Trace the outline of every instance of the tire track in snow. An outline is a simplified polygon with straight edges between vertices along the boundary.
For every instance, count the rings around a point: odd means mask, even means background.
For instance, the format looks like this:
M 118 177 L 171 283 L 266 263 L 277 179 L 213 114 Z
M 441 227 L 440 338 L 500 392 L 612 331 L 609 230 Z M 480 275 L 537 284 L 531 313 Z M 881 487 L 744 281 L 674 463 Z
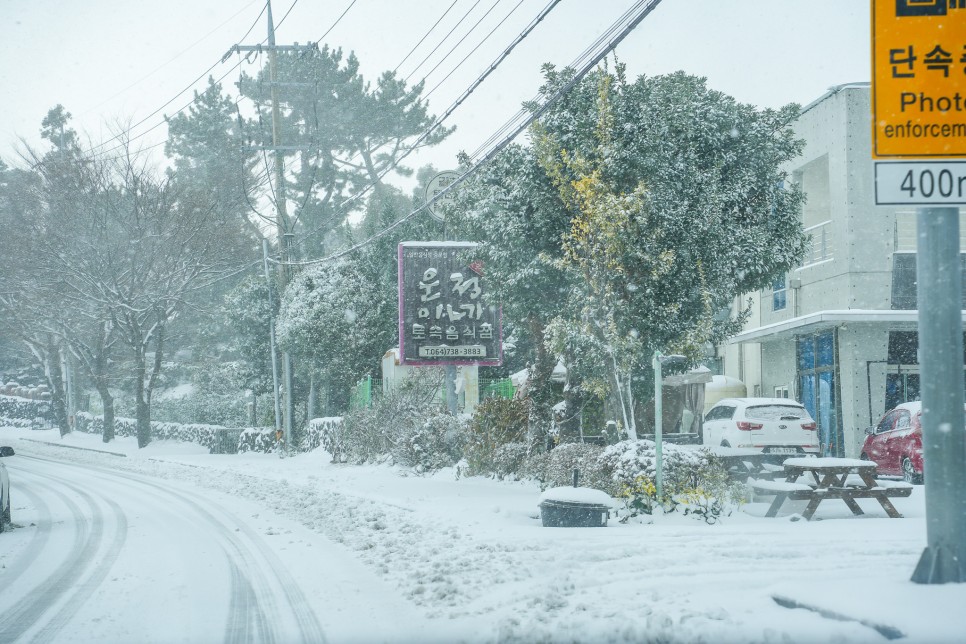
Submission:
M 211 511 L 189 496 L 154 481 L 149 477 L 96 466 L 80 466 L 69 462 L 53 461 L 61 465 L 96 472 L 108 478 L 121 478 L 132 482 L 157 494 L 164 494 L 189 507 L 208 524 L 219 538 L 231 571 L 231 597 L 225 632 L 225 642 L 280 642 L 277 626 L 281 617 L 272 588 L 273 584 L 280 591 L 297 625 L 303 642 L 325 642 L 326 638 L 312 607 L 299 586 L 275 554 L 252 528 L 229 513 L 215 506 Z
M 59 498 L 73 518 L 75 531 L 73 541 L 61 564 L 41 583 L 29 591 L 0 617 L 0 641 L 13 641 L 36 629 L 31 641 L 46 641 L 62 629 L 108 573 L 126 536 L 126 522 L 120 517 L 113 541 L 100 559 L 95 557 L 102 544 L 105 522 L 104 513 L 99 503 L 76 484 L 46 472 L 28 471 L 25 478 L 36 477 L 35 487 L 49 490 L 50 494 Z M 64 488 L 81 498 L 91 511 L 91 519 L 87 519 L 79 506 L 64 492 Z M 26 562 L 34 561 L 41 552 L 38 548 Z M 102 500 L 118 512 L 118 507 L 109 499 Z M 89 568 L 91 572 L 86 582 L 79 583 Z M 58 487 L 48 484 L 43 481 L 55 481 Z

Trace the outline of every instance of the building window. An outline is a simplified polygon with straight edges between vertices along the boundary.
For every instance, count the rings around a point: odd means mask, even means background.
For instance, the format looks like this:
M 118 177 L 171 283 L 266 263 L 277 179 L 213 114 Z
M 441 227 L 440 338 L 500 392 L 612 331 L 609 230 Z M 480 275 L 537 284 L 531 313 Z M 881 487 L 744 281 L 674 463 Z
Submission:
M 837 365 L 834 334 L 830 331 L 814 335 L 799 337 L 797 341 L 797 364 L 798 399 L 817 423 L 823 456 L 844 456 L 844 446 L 842 430 L 839 421 L 837 400 L 839 391 L 836 377 Z
M 897 253 L 893 253 L 891 304 L 892 310 L 917 310 L 917 278 L 916 253 Z M 961 295 L 964 309 L 966 309 L 966 253 L 960 253 L 960 269 L 963 280 Z
M 778 311 L 786 309 L 787 300 L 786 279 L 784 275 L 774 281 L 772 285 L 773 297 L 773 311 Z
M 785 398 L 785 399 L 789 398 L 789 390 L 788 386 L 775 386 L 774 389 L 774 397 L 777 398 Z

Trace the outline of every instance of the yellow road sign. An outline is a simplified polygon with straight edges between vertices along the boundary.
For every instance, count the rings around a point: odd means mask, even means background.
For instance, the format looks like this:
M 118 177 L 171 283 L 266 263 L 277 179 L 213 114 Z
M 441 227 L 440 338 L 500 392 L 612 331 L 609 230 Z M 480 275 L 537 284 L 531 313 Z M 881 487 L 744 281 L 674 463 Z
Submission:
M 966 157 L 966 0 L 872 0 L 872 157 L 879 159 L 920 159 Z

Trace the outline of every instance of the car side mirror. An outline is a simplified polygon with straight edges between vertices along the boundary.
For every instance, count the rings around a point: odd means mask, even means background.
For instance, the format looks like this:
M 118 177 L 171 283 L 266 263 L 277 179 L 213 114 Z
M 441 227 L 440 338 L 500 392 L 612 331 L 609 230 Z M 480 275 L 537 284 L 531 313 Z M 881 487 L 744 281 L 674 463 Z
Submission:
M 9 446 L 0 446 L 0 457 L 12 456 L 16 454 L 13 448 Z
M 870 427 L 865 428 L 864 433 L 867 435 L 871 435 L 875 432 L 874 431 L 875 428 L 870 426 Z

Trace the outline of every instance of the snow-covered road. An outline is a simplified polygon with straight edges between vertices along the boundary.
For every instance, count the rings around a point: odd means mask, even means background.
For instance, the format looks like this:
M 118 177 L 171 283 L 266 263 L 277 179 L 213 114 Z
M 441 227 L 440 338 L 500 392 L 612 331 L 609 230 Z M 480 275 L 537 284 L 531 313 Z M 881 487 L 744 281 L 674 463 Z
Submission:
M 547 529 L 539 526 L 536 483 L 457 478 L 452 470 L 421 477 L 396 467 L 332 465 L 322 452 L 284 459 L 266 455 L 209 455 L 196 446 L 153 444 L 143 451 L 120 440 L 105 448 L 95 437 L 0 429 L 0 443 L 13 444 L 19 453 L 10 459 L 15 529 L 0 540 L 0 616 L 14 605 L 6 578 L 16 572 L 15 595 L 43 582 L 35 569 L 18 568 L 33 548 L 85 548 L 71 523 L 78 521 L 57 494 L 66 494 L 103 544 L 123 541 L 116 561 L 56 573 L 75 576 L 86 600 L 74 607 L 69 588 L 43 609 L 44 624 L 60 624 L 57 636 L 35 641 L 232 641 L 269 641 L 392 642 L 649 642 L 880 642 L 884 632 L 901 632 L 911 642 L 958 642 L 966 628 L 966 585 L 920 586 L 908 581 L 925 541 L 922 486 L 909 498 L 895 500 L 903 519 L 889 519 L 873 500 L 860 501 L 867 514 L 855 518 L 844 504 L 823 504 L 814 521 L 761 518 L 767 504 L 752 504 L 711 527 L 689 517 L 664 517 L 650 525 L 622 525 L 612 520 L 606 529 Z M 826 613 L 783 607 L 775 599 L 788 598 Z M 117 503 L 128 526 L 125 533 L 112 517 L 109 504 Z M 100 509 L 100 529 L 82 494 L 87 494 Z M 117 451 L 124 456 L 69 449 L 67 445 Z M 20 631 L 31 642 L 43 624 Z M 110 558 L 98 546 L 93 561 Z M 234 619 L 233 603 L 249 621 Z M 134 578 L 140 574 L 148 583 L 145 591 Z M 311 608 L 298 613 L 303 598 Z
M 392 640 L 394 626 L 369 624 L 360 632 L 358 620 L 367 618 L 346 591 L 347 579 L 361 579 L 371 600 L 381 599 L 372 590 L 379 585 L 345 555 L 340 546 L 293 526 L 259 531 L 254 526 L 263 510 L 243 501 L 166 480 L 89 464 L 79 465 L 60 460 L 31 456 L 22 452 L 6 461 L 17 492 L 15 523 L 23 527 L 4 535 L 0 550 L 0 642 L 324 642 L 328 640 L 317 612 L 333 612 L 338 642 L 362 632 Z M 338 591 L 346 599 L 340 602 L 318 585 L 323 578 L 331 588 L 334 572 L 344 577 Z

